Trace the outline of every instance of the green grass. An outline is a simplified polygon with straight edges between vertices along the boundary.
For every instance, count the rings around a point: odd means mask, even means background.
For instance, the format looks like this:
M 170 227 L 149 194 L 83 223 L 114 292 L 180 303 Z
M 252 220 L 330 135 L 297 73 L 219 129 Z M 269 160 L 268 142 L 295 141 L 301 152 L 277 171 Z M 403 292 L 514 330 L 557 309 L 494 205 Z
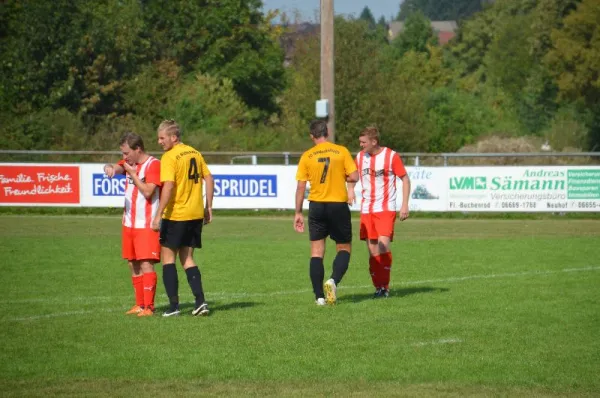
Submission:
M 366 248 L 356 239 L 350 268 L 338 292 L 338 306 L 318 308 L 310 291 L 307 236 L 293 233 L 291 217 L 220 217 L 204 230 L 204 248 L 197 253 L 212 314 L 206 318 L 190 317 L 192 297 L 183 272 L 179 270 L 180 292 L 186 314 L 177 318 L 139 318 L 122 315 L 134 300 L 128 270 L 120 255 L 120 218 L 112 216 L 0 216 L 0 254 L 2 258 L 0 293 L 0 396 L 84 395 L 89 396 L 187 396 L 191 395 L 354 396 L 394 395 L 413 396 L 596 396 L 600 394 L 600 310 L 600 222 L 593 220 L 411 220 L 399 224 L 393 248 L 392 292 L 388 300 L 372 300 Z M 158 306 L 164 310 L 166 302 L 159 269 Z M 332 244 L 326 256 L 327 275 L 334 255 Z

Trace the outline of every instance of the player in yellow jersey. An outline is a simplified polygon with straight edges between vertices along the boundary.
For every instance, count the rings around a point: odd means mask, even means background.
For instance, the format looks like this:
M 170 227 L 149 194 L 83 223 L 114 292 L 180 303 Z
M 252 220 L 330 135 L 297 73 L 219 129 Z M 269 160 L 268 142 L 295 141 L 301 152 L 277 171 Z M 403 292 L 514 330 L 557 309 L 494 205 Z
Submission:
M 296 177 L 297 183 L 294 225 L 296 232 L 304 232 L 304 222 L 302 208 L 307 182 L 310 182 L 308 222 L 309 226 L 309 237 L 311 244 L 310 276 L 317 305 L 333 304 L 336 302 L 336 288 L 347 271 L 351 252 L 352 229 L 349 205 L 353 202 L 355 197 L 353 188 L 348 191 L 346 182 L 353 186 L 358 180 L 358 174 L 355 162 L 347 148 L 327 141 L 328 129 L 325 121 L 317 120 L 310 123 L 310 134 L 315 146 L 303 153 L 298 166 Z M 336 242 L 337 253 L 333 263 L 331 278 L 323 284 L 324 276 L 323 260 L 325 252 L 325 240 L 328 236 Z
M 189 285 L 195 297 L 195 305 L 192 315 L 206 315 L 210 312 L 205 301 L 200 272 L 193 258 L 194 248 L 201 248 L 202 226 L 212 221 L 212 207 L 214 188 L 214 180 L 200 152 L 180 141 L 181 131 L 175 120 L 165 120 L 158 126 L 158 142 L 165 152 L 161 159 L 160 176 L 162 187 L 158 211 L 162 218 L 155 217 L 152 226 L 154 230 L 160 230 L 161 256 L 163 263 L 163 280 L 170 304 L 170 309 L 163 316 L 179 315 L 178 278 L 176 264 L 177 254 L 186 273 Z M 203 187 L 206 183 L 206 204 L 203 200 Z

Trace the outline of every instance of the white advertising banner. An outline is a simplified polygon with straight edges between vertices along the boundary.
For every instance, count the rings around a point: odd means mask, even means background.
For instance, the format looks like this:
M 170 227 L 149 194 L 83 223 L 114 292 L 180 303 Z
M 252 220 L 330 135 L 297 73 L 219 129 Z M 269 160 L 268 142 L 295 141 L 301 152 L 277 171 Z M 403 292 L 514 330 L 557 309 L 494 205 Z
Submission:
M 577 166 L 569 167 L 560 166 L 538 167 L 447 167 L 448 179 L 448 202 L 447 211 L 519 212 L 556 212 L 579 211 L 600 211 L 600 167 Z
M 406 167 L 411 181 L 411 188 L 409 206 L 411 211 L 506 212 L 600 212 L 600 166 L 534 166 L 528 167 Z M 103 173 L 103 164 L 36 164 L 0 163 L 0 206 L 45 206 L 124 207 L 125 175 L 110 179 Z M 295 205 L 296 179 L 296 166 L 238 165 L 209 165 L 215 180 L 214 209 L 293 209 Z M 355 187 L 357 202 L 350 208 L 355 211 L 359 210 L 362 189 L 359 182 Z M 397 210 L 401 207 L 402 193 L 402 182 L 398 180 Z M 303 208 L 307 208 L 309 203 L 305 200 Z
M 214 203 L 215 209 L 293 209 L 296 185 L 295 178 L 295 168 L 288 166 L 280 166 L 217 165 L 209 167 L 215 180 Z M 81 196 L 82 206 L 91 207 L 122 207 L 124 203 L 123 199 L 125 184 L 125 176 L 120 175 L 110 179 L 103 173 L 103 164 L 81 164 L 81 171 L 82 181 L 81 186 L 82 192 Z

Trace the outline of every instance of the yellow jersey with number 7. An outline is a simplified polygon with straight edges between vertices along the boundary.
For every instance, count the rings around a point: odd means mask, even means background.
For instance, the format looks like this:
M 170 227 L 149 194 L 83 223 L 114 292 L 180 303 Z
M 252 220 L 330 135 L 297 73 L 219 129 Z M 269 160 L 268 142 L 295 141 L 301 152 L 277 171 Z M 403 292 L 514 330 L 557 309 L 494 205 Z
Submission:
M 316 145 L 310 149 L 303 153 L 299 163 L 296 176 L 296 180 L 301 181 L 306 181 L 310 183 L 310 192 L 308 198 L 309 201 L 321 202 L 347 202 L 348 198 L 346 183 L 346 177 L 353 172 L 357 170 L 356 165 L 349 151 L 346 147 L 328 142 L 324 142 Z
M 162 218 L 175 221 L 184 221 L 204 218 L 203 183 L 203 178 L 210 174 L 208 167 L 199 151 L 190 146 L 181 143 L 176 145 L 162 155 L 160 177 L 162 183 L 169 181 L 174 182 L 173 194 L 170 201 L 164 211 Z

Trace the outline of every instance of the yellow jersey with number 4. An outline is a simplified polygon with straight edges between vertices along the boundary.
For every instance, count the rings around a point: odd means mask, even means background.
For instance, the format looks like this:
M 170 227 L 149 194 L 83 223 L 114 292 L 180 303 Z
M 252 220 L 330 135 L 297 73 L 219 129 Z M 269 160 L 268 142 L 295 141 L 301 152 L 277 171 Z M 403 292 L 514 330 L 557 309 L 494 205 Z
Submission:
M 350 153 L 346 147 L 328 142 L 324 142 L 316 145 L 312 148 L 303 153 L 299 163 L 296 176 L 296 180 L 301 181 L 306 181 L 310 183 L 310 192 L 308 198 L 309 201 L 321 202 L 347 202 L 348 197 L 346 185 L 346 177 L 353 172 L 357 170 L 356 165 Z
M 203 178 L 210 174 L 208 167 L 201 154 L 197 150 L 190 146 L 180 143 L 164 153 L 161 159 L 160 170 L 160 178 L 162 183 L 169 181 L 174 182 L 173 194 L 162 216 L 165 219 L 176 221 L 184 221 L 204 218 L 203 183 Z

